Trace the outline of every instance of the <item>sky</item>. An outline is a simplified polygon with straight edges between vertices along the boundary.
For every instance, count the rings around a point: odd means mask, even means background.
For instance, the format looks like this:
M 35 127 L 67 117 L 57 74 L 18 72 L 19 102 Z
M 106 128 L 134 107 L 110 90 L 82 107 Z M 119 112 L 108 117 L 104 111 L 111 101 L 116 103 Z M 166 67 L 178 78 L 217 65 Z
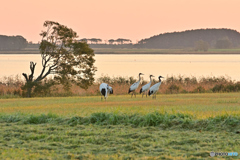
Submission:
M 240 33 L 240 22 L 239 18 L 240 14 L 240 0 L 63 0 L 2 0 L 0 8 L 0 35 L 6 35 L 10 36 L 15 35 L 21 35 L 27 39 L 27 41 L 31 41 L 35 43 L 41 41 L 40 32 L 44 30 L 43 25 L 44 21 L 48 20 L 55 21 L 67 26 L 77 32 L 79 38 L 99 38 L 103 40 L 122 38 L 130 39 L 135 43 L 140 40 L 163 33 L 170 32 L 181 31 L 204 28 L 228 28 L 236 30 Z

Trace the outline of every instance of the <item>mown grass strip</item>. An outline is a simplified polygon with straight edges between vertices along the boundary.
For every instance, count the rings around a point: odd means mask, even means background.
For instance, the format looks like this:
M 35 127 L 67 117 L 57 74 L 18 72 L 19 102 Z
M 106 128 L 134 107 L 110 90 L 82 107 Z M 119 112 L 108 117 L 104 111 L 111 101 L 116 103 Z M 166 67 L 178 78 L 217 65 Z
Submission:
M 88 125 L 92 124 L 99 125 L 130 125 L 133 127 L 138 127 L 157 126 L 162 128 L 177 129 L 192 129 L 212 131 L 217 130 L 222 130 L 234 132 L 239 133 L 240 120 L 240 116 L 236 115 L 235 116 L 231 115 L 224 115 L 220 116 L 210 117 L 206 119 L 195 119 L 192 115 L 179 113 L 172 114 L 155 112 L 144 115 L 138 114 L 130 114 L 132 115 L 127 114 L 109 113 L 100 112 L 98 113 L 94 113 L 89 116 L 85 117 L 76 116 L 72 117 L 61 117 L 57 115 L 50 113 L 49 114 L 33 115 L 16 114 L 10 115 L 0 115 L 0 122 L 4 122 L 11 123 L 16 122 L 26 124 L 37 124 L 52 123 L 54 124 L 74 126 L 79 125 Z

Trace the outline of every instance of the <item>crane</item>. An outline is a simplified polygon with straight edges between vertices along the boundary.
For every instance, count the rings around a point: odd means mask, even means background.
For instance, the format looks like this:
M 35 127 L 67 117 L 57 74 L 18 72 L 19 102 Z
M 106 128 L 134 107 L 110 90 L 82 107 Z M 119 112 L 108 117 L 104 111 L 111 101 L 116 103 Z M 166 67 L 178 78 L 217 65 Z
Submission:
M 138 87 L 140 83 L 141 77 L 140 79 L 140 75 L 145 75 L 143 73 L 139 73 L 139 80 L 131 85 L 129 89 L 128 94 L 131 92 L 132 92 L 131 99 L 134 93 L 135 95 L 136 98 L 136 92 L 135 91 Z
M 111 87 L 107 84 L 106 83 L 102 83 L 100 86 L 101 100 L 104 99 L 102 97 L 103 95 L 106 102 L 106 98 L 108 97 L 108 94 L 113 94 L 113 90 L 112 87 Z
M 161 78 L 165 78 L 161 76 L 158 77 L 159 81 L 159 82 L 153 85 L 149 90 L 148 94 L 149 96 L 153 95 L 153 100 L 154 98 L 154 96 L 156 100 L 156 94 L 159 89 L 159 88 L 161 84 Z
M 150 82 L 143 86 L 142 87 L 140 90 L 140 94 L 143 93 L 142 96 L 143 99 L 143 96 L 146 92 L 146 98 L 147 96 L 147 92 L 151 85 L 152 81 L 151 77 L 155 77 L 152 75 L 150 75 Z

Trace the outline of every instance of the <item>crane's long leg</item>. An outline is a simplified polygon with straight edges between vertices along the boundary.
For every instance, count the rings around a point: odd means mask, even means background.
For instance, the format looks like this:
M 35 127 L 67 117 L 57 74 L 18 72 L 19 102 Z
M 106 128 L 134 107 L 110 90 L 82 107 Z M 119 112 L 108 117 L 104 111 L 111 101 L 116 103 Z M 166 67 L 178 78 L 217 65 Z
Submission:
M 134 90 L 135 97 L 136 99 L 136 92 Z
M 102 94 L 101 97 L 101 102 L 103 98 L 102 99 Z
M 144 94 L 144 92 L 142 95 L 142 99 Z
M 132 99 L 133 94 L 132 92 L 131 97 Z
M 146 98 L 147 96 L 147 92 L 145 92 L 146 94 Z

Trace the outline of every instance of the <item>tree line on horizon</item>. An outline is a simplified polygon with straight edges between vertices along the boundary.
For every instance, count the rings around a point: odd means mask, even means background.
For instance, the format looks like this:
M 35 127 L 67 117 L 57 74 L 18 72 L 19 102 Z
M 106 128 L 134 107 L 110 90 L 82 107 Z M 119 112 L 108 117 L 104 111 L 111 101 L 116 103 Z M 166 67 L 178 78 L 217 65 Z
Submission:
M 206 50 L 209 48 L 216 48 L 220 49 L 229 48 L 239 47 L 240 45 L 240 33 L 235 30 L 229 29 L 198 29 L 194 30 L 187 30 L 182 32 L 178 32 L 166 33 L 153 36 L 149 38 L 143 39 L 135 45 L 139 48 L 146 48 L 167 49 L 176 49 L 189 48 L 193 48 L 196 50 Z
M 15 50 L 21 50 L 27 47 L 28 43 L 26 39 L 22 36 L 18 35 L 16 36 L 12 36 L 0 35 L 0 51 Z
M 106 42 L 102 44 L 111 44 L 109 45 L 116 44 L 121 44 L 121 45 L 126 43 L 130 43 L 133 42 L 129 39 L 119 38 L 115 40 L 114 39 L 104 40 Z M 98 44 L 102 42 L 103 42 L 103 40 L 98 38 L 92 38 L 88 39 L 86 38 L 82 38 L 84 39 L 80 39 L 79 41 L 83 41 L 87 43 L 94 44 Z
M 147 48 L 152 49 L 150 48 L 157 49 L 180 49 L 191 48 L 197 51 L 199 50 L 206 51 L 210 48 L 224 49 L 240 47 L 240 33 L 235 30 L 230 29 L 221 29 L 203 29 L 189 30 L 178 32 L 164 33 L 147 38 L 141 40 L 134 45 L 130 39 L 119 38 L 115 39 L 103 40 L 99 38 L 88 38 L 90 39 L 84 38 L 78 40 L 82 42 L 83 41 L 90 45 L 91 48 Z M 26 39 L 21 36 L 0 36 L 0 50 L 20 50 L 26 48 L 26 47 L 31 48 L 39 48 L 39 43 L 27 42 Z

